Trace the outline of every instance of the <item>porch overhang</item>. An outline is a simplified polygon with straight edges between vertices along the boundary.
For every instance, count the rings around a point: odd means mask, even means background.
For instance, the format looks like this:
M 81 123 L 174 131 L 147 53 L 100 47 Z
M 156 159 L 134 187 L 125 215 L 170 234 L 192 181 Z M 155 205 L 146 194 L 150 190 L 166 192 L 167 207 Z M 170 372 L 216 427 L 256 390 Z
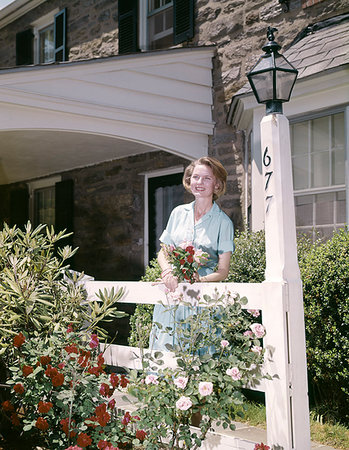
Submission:
M 209 47 L 176 49 L 119 56 L 103 59 L 6 69 L 0 70 L 0 184 L 29 180 L 114 159 L 161 149 L 192 160 L 208 153 L 208 136 L 213 133 L 212 110 L 212 58 L 216 47 Z

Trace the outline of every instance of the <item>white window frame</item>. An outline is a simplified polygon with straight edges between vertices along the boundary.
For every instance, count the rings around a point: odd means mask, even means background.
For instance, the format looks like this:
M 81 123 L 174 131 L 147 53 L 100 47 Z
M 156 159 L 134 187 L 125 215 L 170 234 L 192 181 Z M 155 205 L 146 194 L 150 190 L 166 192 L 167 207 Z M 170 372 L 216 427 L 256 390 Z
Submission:
M 149 256 L 149 214 L 148 191 L 148 182 L 150 178 L 170 175 L 184 172 L 184 165 L 179 165 L 181 166 L 176 166 L 171 168 L 161 169 L 153 171 L 145 172 L 138 174 L 144 176 L 144 267 L 148 266 Z
M 323 117 L 326 117 L 338 113 L 344 112 L 344 129 L 345 137 L 344 135 L 345 155 L 345 184 L 314 188 L 309 188 L 294 190 L 294 197 L 315 194 L 323 194 L 342 191 L 346 191 L 346 224 L 349 225 L 349 105 L 344 106 L 338 106 L 322 110 L 314 113 L 304 114 L 290 118 L 290 125 L 298 123 L 304 122 Z M 302 227 L 296 227 L 301 230 Z
M 52 187 L 54 187 L 56 183 L 62 181 L 62 177 L 60 176 L 51 176 L 53 177 L 49 177 L 33 181 L 27 182 L 29 194 L 29 218 L 32 223 L 34 223 L 34 212 L 35 208 L 34 201 L 35 195 L 34 195 L 36 190 Z
M 149 49 L 148 32 L 148 19 L 149 15 L 148 10 L 148 0 L 140 0 L 138 9 L 139 17 L 138 25 L 139 47 L 141 51 L 146 51 Z M 155 10 L 154 10 L 153 14 L 162 10 L 162 9 L 166 9 L 171 6 L 173 7 L 173 0 L 171 3 Z M 172 34 L 173 32 L 173 25 L 172 27 Z
M 33 29 L 34 39 L 34 64 L 40 64 L 40 32 L 46 28 L 54 23 L 54 19 L 55 15 L 60 11 L 57 7 L 56 9 L 41 17 L 35 21 L 31 23 Z

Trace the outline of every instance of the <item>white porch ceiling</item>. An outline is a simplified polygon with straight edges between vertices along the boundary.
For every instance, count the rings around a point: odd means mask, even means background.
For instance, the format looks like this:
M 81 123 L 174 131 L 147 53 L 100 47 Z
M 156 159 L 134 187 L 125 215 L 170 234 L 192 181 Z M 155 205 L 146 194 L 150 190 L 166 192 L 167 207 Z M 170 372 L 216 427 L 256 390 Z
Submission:
M 212 110 L 212 89 L 211 62 L 214 48 L 178 49 L 55 65 L 33 66 L 0 71 L 0 184 L 28 180 L 135 154 L 161 149 L 191 159 L 207 154 L 208 135 L 213 133 Z

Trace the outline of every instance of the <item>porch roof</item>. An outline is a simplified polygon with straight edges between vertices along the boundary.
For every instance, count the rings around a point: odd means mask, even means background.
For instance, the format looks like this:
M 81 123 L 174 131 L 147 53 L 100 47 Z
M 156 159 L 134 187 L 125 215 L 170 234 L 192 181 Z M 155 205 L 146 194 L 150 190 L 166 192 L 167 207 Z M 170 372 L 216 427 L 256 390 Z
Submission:
M 208 137 L 213 131 L 212 112 L 212 61 L 215 46 L 195 48 L 180 48 L 163 51 L 147 52 L 92 60 L 11 68 L 0 70 L 0 137 L 1 143 L 0 166 L 0 184 L 29 180 L 122 157 L 161 149 L 192 160 L 208 153 Z

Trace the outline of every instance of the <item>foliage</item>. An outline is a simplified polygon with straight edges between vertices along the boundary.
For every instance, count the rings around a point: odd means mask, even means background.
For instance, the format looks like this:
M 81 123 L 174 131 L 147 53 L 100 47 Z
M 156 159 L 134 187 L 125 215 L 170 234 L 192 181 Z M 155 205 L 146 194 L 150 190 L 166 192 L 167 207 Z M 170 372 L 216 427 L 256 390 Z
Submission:
M 177 277 L 179 282 L 185 282 L 186 280 L 193 284 L 195 281 L 195 275 L 200 267 L 208 260 L 209 255 L 201 250 L 195 248 L 188 242 L 184 242 L 175 248 L 173 245 L 168 245 L 162 244 L 162 248 L 167 259 L 172 267 L 173 275 Z M 171 268 L 166 270 L 171 271 Z
M 313 245 L 307 253 L 299 260 L 303 283 L 307 348 L 308 371 L 312 389 L 312 395 L 320 415 L 337 418 L 349 423 L 349 366 L 348 362 L 349 344 L 348 330 L 349 326 L 349 234 L 347 230 L 340 230 L 329 240 L 319 245 Z
M 20 433 L 32 435 L 36 442 L 41 443 L 51 449 L 65 449 L 71 445 L 85 448 L 102 449 L 107 447 L 111 450 L 119 445 L 124 448 L 140 444 L 140 440 L 135 438 L 134 424 L 139 420 L 128 413 L 119 417 L 115 405 L 115 401 L 111 397 L 115 390 L 124 390 L 129 382 L 122 374 L 120 379 L 114 372 L 109 377 L 104 371 L 104 359 L 98 348 L 99 341 L 96 334 L 75 333 L 70 326 L 66 333 L 56 332 L 44 339 L 41 333 L 36 332 L 29 338 L 21 332 L 13 338 L 13 344 L 17 359 L 14 365 L 10 368 L 12 376 L 8 383 L 11 387 L 11 399 L 2 403 L 2 408 L 8 418 Z
M 241 308 L 247 303 L 247 299 L 232 296 L 229 292 L 222 295 L 216 294 L 213 299 L 205 295 L 203 300 L 190 298 L 180 304 L 189 307 L 191 312 L 187 318 L 175 324 L 178 345 L 166 344 L 167 350 L 171 351 L 176 361 L 175 367 L 168 365 L 164 368 L 164 354 L 158 351 L 145 353 L 143 357 L 143 370 L 139 373 L 133 370 L 130 375 L 129 393 L 138 399 L 140 406 L 137 413 L 140 417 L 140 425 L 148 433 L 143 445 L 147 449 L 159 449 L 167 438 L 169 448 L 195 449 L 200 446 L 213 422 L 226 428 L 234 429 L 234 415 L 232 404 L 243 404 L 242 386 L 252 384 L 261 379 L 260 366 L 263 360 L 263 351 L 260 340 L 265 334 L 264 327 L 258 323 L 253 323 L 255 311 L 251 314 Z M 190 430 L 192 415 L 201 413 L 202 418 L 197 433 Z M 179 305 L 168 307 L 174 314 Z M 162 333 L 170 330 L 162 330 L 161 324 L 156 324 Z
M 126 314 L 116 310 L 116 303 L 121 297 L 124 291 L 101 293 L 98 300 L 87 302 L 83 281 L 84 274 L 79 274 L 69 271 L 67 260 L 73 256 L 78 249 L 72 250 L 69 246 L 56 250 L 60 240 L 68 236 L 61 232 L 55 234 L 54 230 L 42 225 L 34 229 L 28 221 L 24 231 L 17 227 L 10 228 L 5 224 L 0 236 L 0 354 L 4 354 L 11 343 L 11 337 L 21 332 L 26 332 L 30 335 L 37 331 L 43 336 L 48 335 L 56 331 L 65 330 L 71 322 L 78 330 L 82 327 L 92 330 L 98 329 L 100 334 L 104 335 L 103 329 L 98 328 L 98 324 L 107 317 L 121 317 Z
M 349 271 L 349 230 L 342 230 L 333 234 L 333 238 L 325 242 L 318 238 L 315 242 L 304 236 L 298 238 L 298 257 L 303 285 L 309 382 L 311 401 L 316 404 L 318 413 L 325 417 L 343 421 L 348 424 L 349 399 L 348 392 L 348 336 L 347 331 L 348 327 Z M 261 231 L 237 233 L 235 241 L 235 251 L 231 259 L 231 268 L 226 282 L 260 282 L 264 281 L 265 258 L 264 233 Z M 143 281 L 155 281 L 161 271 L 157 263 L 154 259 L 144 277 Z M 147 320 L 151 320 L 153 308 L 146 305 L 148 314 L 142 324 L 148 324 Z M 130 333 L 134 346 L 139 340 L 134 328 Z M 143 347 L 148 343 L 147 339 L 143 336 Z M 135 323 L 137 319 L 137 307 L 136 314 L 132 319 Z

